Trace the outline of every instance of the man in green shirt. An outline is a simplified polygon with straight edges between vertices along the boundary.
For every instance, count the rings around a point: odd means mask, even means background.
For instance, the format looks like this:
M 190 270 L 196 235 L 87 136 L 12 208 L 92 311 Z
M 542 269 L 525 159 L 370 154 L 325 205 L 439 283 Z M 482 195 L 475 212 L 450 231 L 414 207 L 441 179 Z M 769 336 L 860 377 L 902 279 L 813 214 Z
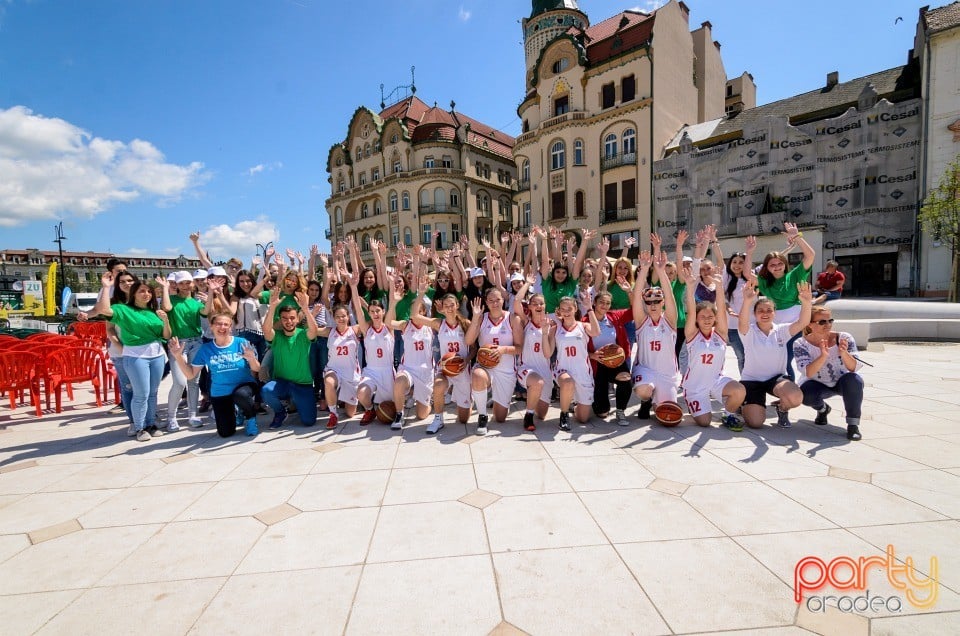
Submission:
M 280 295 L 276 287 L 270 294 L 267 316 L 279 311 L 280 332 L 276 331 L 272 321 L 266 320 L 263 324 L 263 334 L 273 353 L 273 380 L 263 386 L 262 399 L 274 412 L 274 418 L 270 425 L 271 429 L 280 428 L 288 414 L 280 401 L 288 398 L 295 404 L 302 424 L 309 427 L 316 423 L 317 402 L 313 387 L 313 378 L 310 367 L 309 354 L 311 344 L 317 337 L 316 320 L 306 320 L 306 329 L 298 326 L 302 316 L 310 316 L 308 295 L 298 290 L 294 295 L 300 310 L 289 306 L 280 307 Z

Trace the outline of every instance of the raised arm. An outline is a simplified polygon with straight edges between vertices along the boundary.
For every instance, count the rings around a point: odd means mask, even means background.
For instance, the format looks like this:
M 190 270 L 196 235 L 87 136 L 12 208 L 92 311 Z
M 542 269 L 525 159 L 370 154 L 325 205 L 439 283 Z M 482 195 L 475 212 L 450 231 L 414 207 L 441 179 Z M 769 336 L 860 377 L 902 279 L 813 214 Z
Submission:
M 200 231 L 196 231 L 188 235 L 195 249 L 198 258 L 201 264 L 204 268 L 208 269 L 214 266 L 214 264 L 208 257 L 205 250 L 202 247 L 200 243 Z
M 753 311 L 753 306 L 759 296 L 756 285 L 756 278 L 754 277 L 746 283 L 743 288 L 743 301 L 738 318 L 738 330 L 742 338 L 747 335 L 750 329 L 750 316 Z
M 696 303 L 695 294 L 696 280 L 692 272 L 688 272 L 681 270 L 677 273 L 683 280 L 685 284 L 684 301 L 687 318 L 684 328 L 684 336 L 686 341 L 690 341 L 695 337 L 698 330 L 695 319 L 696 313 Z M 717 293 L 718 297 L 723 294 Z
M 514 298 L 512 308 L 512 312 L 514 315 L 522 317 L 523 321 L 526 322 L 526 315 L 523 306 L 523 300 L 536 280 L 535 275 L 531 273 L 526 275 L 522 286 Z
M 633 289 L 633 293 L 631 303 L 634 322 L 638 329 L 641 324 L 646 319 L 646 312 L 643 297 L 646 279 L 652 263 L 652 257 L 649 251 L 644 250 L 640 253 L 639 258 L 640 269 L 637 274 L 638 278 Z M 668 290 L 664 290 L 665 295 Z
M 309 305 L 309 297 L 304 291 L 296 291 L 294 296 L 303 315 L 306 319 L 306 330 L 308 339 L 312 341 L 316 339 L 318 335 L 318 327 L 315 319 L 311 319 L 312 315 Z
M 161 297 L 160 308 L 168 312 L 173 309 L 170 297 L 170 282 L 164 276 L 157 275 L 154 279 L 160 289 L 162 294 Z
M 276 310 L 280 302 L 279 291 L 279 287 L 274 287 L 270 292 L 266 318 L 262 323 L 263 334 L 266 341 L 272 342 L 275 336 L 274 321 L 274 317 L 276 314 Z
M 799 232 L 796 224 L 790 223 L 784 223 L 784 227 L 787 235 L 788 246 L 794 246 L 799 247 L 803 255 L 803 267 L 808 270 L 812 268 L 815 257 L 815 250 L 803 239 L 802 232 Z
M 114 276 L 112 272 L 105 272 L 101 277 L 102 288 L 94 307 L 88 314 L 88 316 L 102 315 L 109 318 L 113 316 L 113 311 L 110 302 L 110 290 L 114 283 Z
M 589 229 L 583 229 L 583 238 L 580 244 L 575 260 L 571 269 L 571 276 L 575 279 L 579 278 L 589 247 L 589 243 L 596 237 L 597 233 L 595 230 Z
M 471 303 L 472 313 L 473 317 L 470 322 L 470 325 L 465 334 L 465 341 L 467 346 L 471 346 L 476 342 L 478 338 L 483 317 L 483 304 L 481 298 L 476 296 Z
M 676 329 L 678 317 L 678 312 L 675 298 L 672 288 L 669 284 L 663 291 L 664 295 L 664 316 L 672 328 Z M 667 257 L 665 252 L 661 252 L 660 257 L 654 264 L 659 277 L 664 281 L 669 281 L 665 268 L 667 261 Z
M 809 325 L 811 319 L 812 299 L 812 291 L 808 282 L 804 281 L 797 284 L 798 296 L 801 302 L 801 311 L 796 321 L 790 325 L 790 335 L 793 336 L 799 333 Z

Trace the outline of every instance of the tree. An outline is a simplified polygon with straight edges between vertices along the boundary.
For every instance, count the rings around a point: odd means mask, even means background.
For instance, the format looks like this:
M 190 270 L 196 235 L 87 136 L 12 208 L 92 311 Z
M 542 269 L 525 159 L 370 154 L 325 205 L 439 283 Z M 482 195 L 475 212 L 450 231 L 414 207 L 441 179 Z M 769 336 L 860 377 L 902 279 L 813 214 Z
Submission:
M 951 247 L 951 271 L 950 288 L 948 292 L 948 302 L 957 302 L 958 273 L 960 273 L 960 255 L 958 251 L 960 247 L 960 154 L 946 168 L 937 188 L 930 191 L 921 208 L 919 218 L 925 232 L 931 235 L 934 239 L 945 243 Z

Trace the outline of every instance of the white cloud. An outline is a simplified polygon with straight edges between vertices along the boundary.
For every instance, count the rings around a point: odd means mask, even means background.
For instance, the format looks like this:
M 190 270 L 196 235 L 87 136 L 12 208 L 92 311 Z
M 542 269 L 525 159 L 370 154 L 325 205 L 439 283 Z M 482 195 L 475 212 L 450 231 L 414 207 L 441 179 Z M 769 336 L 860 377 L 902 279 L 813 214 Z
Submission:
M 124 253 L 131 256 L 145 256 L 149 254 L 149 250 L 142 248 L 128 248 Z
M 666 0 L 644 0 L 643 5 L 637 5 L 629 10 L 636 11 L 645 12 L 649 13 L 655 11 L 665 4 L 666 4 Z
M 129 143 L 99 138 L 65 120 L 37 115 L 24 106 L 15 106 L 6 110 L 0 109 L 0 197 L 0 227 L 16 226 L 32 221 L 76 216 L 89 218 L 119 203 L 129 202 L 142 197 L 155 197 L 160 204 L 170 203 L 210 178 L 202 163 L 195 162 L 185 165 L 167 163 L 162 152 L 148 141 L 135 139 Z
M 458 15 L 459 19 L 463 22 L 469 21 L 472 15 L 471 11 L 467 10 L 461 5 L 459 8 Z
M 279 232 L 275 225 L 264 217 L 260 217 L 254 220 L 245 220 L 232 225 L 222 224 L 209 227 L 201 233 L 201 244 L 209 253 L 213 260 L 225 259 L 235 256 L 246 261 L 248 256 L 256 252 L 256 243 L 265 244 L 272 241 L 276 245 L 279 240 Z
M 257 174 L 267 171 L 279 170 L 279 169 L 283 168 L 283 163 L 278 161 L 266 164 L 261 163 L 247 169 L 246 174 L 251 177 Z

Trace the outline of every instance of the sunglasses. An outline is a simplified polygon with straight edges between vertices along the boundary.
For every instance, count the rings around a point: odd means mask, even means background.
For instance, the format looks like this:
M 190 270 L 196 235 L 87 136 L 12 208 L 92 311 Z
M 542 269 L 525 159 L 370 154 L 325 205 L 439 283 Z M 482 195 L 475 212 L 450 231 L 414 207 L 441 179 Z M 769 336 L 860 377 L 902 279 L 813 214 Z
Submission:
M 658 299 L 651 299 L 649 300 L 645 299 L 644 302 L 647 305 L 657 305 L 663 302 L 663 301 L 662 297 Z
M 816 325 L 823 326 L 834 323 L 834 318 L 829 318 L 831 319 L 823 319 L 815 321 L 814 321 Z

